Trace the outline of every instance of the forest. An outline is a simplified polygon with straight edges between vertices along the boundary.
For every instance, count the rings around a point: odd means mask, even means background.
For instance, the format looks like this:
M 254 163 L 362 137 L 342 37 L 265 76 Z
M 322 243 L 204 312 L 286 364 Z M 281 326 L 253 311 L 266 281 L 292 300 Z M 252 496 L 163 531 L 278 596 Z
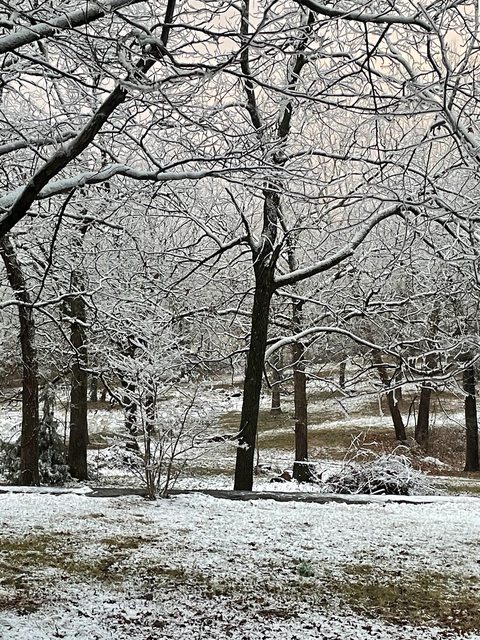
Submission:
M 0 522 L 0 636 L 1 640 L 207 638 L 468 638 L 480 638 L 478 539 L 480 480 L 477 402 L 480 347 L 480 106 L 480 9 L 476 0 L 240 0 L 8 0 L 0 2 Z M 64 579 L 57 611 L 48 587 L 49 574 Z

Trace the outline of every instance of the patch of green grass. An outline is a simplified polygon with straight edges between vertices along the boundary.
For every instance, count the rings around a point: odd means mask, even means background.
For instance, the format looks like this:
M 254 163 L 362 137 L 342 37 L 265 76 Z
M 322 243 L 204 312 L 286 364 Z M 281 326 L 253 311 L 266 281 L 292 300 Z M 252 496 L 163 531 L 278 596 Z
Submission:
M 381 429 L 377 428 L 373 430 L 340 427 L 336 428 L 311 429 L 308 436 L 310 449 L 319 449 L 319 457 L 328 457 L 332 459 L 342 459 L 354 440 L 358 438 L 363 441 L 366 447 L 369 443 L 375 443 L 373 450 L 391 449 L 398 444 L 395 440 L 393 429 Z M 277 449 L 294 450 L 294 432 L 293 428 L 275 432 L 259 433 L 259 444 L 261 449 Z
M 444 488 L 449 494 L 456 495 L 480 495 L 480 483 L 476 484 L 471 483 L 459 484 L 446 484 Z
M 271 430 L 294 425 L 294 419 L 288 412 L 272 413 L 267 409 L 261 409 L 259 413 L 258 428 L 259 432 Z M 222 414 L 219 419 L 220 421 L 220 425 L 225 433 L 236 433 L 238 430 L 240 422 L 240 411 L 230 411 Z
M 242 385 L 242 383 L 237 381 L 232 384 L 232 382 L 231 381 L 227 382 L 223 381 L 224 382 L 216 382 L 211 385 L 211 388 L 215 390 L 226 390 L 234 392 L 238 392 L 240 389 Z
M 315 575 L 315 571 L 313 566 L 311 562 L 305 561 L 301 561 L 298 565 L 297 570 L 298 574 L 302 577 L 308 578 L 316 576 Z
M 353 610 L 372 616 L 379 616 L 391 622 L 404 623 L 420 626 L 433 624 L 452 628 L 463 633 L 480 629 L 480 582 L 477 577 L 469 578 L 432 572 L 412 573 L 389 572 L 367 564 L 357 564 L 344 567 L 343 574 L 338 577 L 325 576 L 326 588 Z
M 226 475 L 230 476 L 234 468 L 233 462 L 231 466 L 223 465 L 218 465 L 215 461 L 211 466 L 201 465 L 188 465 L 188 475 L 197 478 L 204 478 L 215 477 L 219 475 Z

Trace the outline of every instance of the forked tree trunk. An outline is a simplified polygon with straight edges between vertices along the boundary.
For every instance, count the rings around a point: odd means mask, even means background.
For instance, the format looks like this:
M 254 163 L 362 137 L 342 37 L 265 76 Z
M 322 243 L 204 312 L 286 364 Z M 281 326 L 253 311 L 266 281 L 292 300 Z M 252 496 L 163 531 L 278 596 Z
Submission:
M 478 426 L 476 400 L 476 384 L 474 367 L 472 365 L 463 371 L 463 388 L 466 394 L 465 399 L 465 414 L 466 436 L 466 458 L 465 471 L 474 472 L 480 470 L 479 455 L 479 447 Z
M 70 431 L 68 455 L 68 465 L 71 476 L 80 480 L 88 480 L 87 457 L 87 449 L 89 441 L 88 434 L 87 408 L 88 390 L 88 349 L 85 329 L 86 317 L 86 307 L 84 297 L 80 294 L 71 299 L 70 306 L 72 322 L 71 327 L 71 342 L 75 351 L 71 374 L 70 419 Z M 81 291 L 83 287 L 83 281 L 82 274 L 75 270 L 72 274 L 72 291 Z
M 255 276 L 255 287 L 249 351 L 248 353 L 236 464 L 234 490 L 251 490 L 253 483 L 254 459 L 262 379 L 267 339 L 271 299 L 274 289 L 274 273 L 280 247 L 276 245 L 279 224 L 282 224 L 281 195 L 284 186 L 272 179 L 265 183 L 263 190 L 263 223 L 259 242 L 251 236 L 248 223 L 244 220 L 252 253 Z M 251 74 L 248 46 L 245 46 L 240 56 L 241 69 L 245 80 L 244 84 L 247 107 L 253 127 L 259 135 L 259 139 L 263 139 L 263 118 L 259 112 L 254 83 Z M 293 63 L 287 78 L 287 85 L 291 90 L 295 89 L 303 68 L 309 59 L 305 52 L 312 32 L 311 28 L 315 18 L 314 12 L 309 12 L 306 28 L 297 45 Z M 285 163 L 283 148 L 288 139 L 291 127 L 292 115 L 294 110 L 292 102 L 288 102 L 282 109 L 278 122 L 276 134 L 280 147 L 272 156 L 272 162 L 280 167 Z M 240 16 L 240 33 L 245 43 L 250 42 L 250 1 L 246 0 L 241 3 Z
M 38 442 L 39 412 L 38 383 L 38 363 L 35 339 L 35 327 L 34 316 L 24 274 L 21 266 L 16 255 L 15 249 L 9 237 L 5 236 L 0 239 L 0 250 L 5 267 L 9 284 L 19 304 L 18 308 L 23 371 L 22 376 L 22 417 L 20 474 L 17 484 L 27 486 L 39 484 L 39 476 L 38 459 L 39 455 Z
M 277 254 L 274 248 L 276 239 L 280 205 L 280 186 L 272 183 L 263 188 L 263 226 L 260 245 L 252 244 L 252 253 L 255 277 L 255 285 L 249 347 L 247 358 L 236 461 L 234 485 L 234 490 L 251 490 L 253 485 L 255 447 L 257 434 L 259 409 L 270 313 L 271 301 L 274 289 L 274 276 Z

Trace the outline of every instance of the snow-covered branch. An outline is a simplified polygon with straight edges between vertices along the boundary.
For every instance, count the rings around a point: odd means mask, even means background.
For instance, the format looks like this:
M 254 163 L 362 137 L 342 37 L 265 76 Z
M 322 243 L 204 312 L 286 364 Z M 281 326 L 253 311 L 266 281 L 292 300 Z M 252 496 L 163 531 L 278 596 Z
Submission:
M 54 19 L 48 22 L 44 22 L 31 26 L 26 26 L 0 38 L 0 54 L 11 52 L 21 47 L 38 41 L 54 35 L 59 31 L 68 30 L 72 30 L 76 28 L 87 24 L 105 16 L 105 15 L 134 4 L 144 1 L 145 0 L 108 0 L 104 2 L 88 2 L 81 8 Z
M 382 221 L 395 215 L 403 216 L 403 207 L 399 205 L 396 205 L 382 210 L 371 216 L 363 228 L 359 230 L 350 243 L 331 256 L 311 266 L 296 270 L 290 273 L 278 276 L 275 280 L 275 289 L 285 286 L 294 284 L 301 281 L 328 270 L 350 257 L 376 225 Z
M 387 13 L 383 12 L 373 13 L 356 8 L 341 8 L 337 6 L 333 7 L 314 0 L 296 0 L 297 3 L 321 15 L 333 18 L 337 18 L 364 23 L 384 24 L 388 25 L 395 24 L 412 26 L 416 26 L 428 32 L 432 31 L 432 25 L 416 16 L 403 15 L 396 13 Z
M 27 148 L 38 148 L 58 144 L 70 140 L 76 136 L 76 132 L 71 131 L 66 133 L 62 134 L 57 137 L 48 136 L 40 138 L 24 139 L 16 140 L 0 145 L 0 156 L 6 155 L 14 151 Z
M 338 327 L 328 326 L 316 326 L 307 329 L 296 334 L 279 339 L 267 349 L 265 356 L 265 360 L 268 360 L 277 350 L 294 343 L 301 341 L 306 338 L 326 333 L 333 333 L 343 335 L 360 345 L 365 346 L 371 349 L 380 350 L 384 351 L 384 348 L 358 336 L 352 332 Z
M 199 180 L 208 177 L 227 175 L 232 173 L 231 169 L 168 172 L 150 171 L 142 171 L 123 164 L 113 164 L 99 171 L 84 172 L 64 179 L 52 181 L 38 193 L 36 199 L 41 200 L 88 185 L 103 183 L 115 176 L 123 176 L 137 181 L 164 182 L 186 180 Z M 0 198 L 0 210 L 6 210 L 14 205 L 22 195 L 26 187 L 20 187 Z M 7 218 L 7 213 L 4 218 L 0 218 L 0 235 L 3 220 Z

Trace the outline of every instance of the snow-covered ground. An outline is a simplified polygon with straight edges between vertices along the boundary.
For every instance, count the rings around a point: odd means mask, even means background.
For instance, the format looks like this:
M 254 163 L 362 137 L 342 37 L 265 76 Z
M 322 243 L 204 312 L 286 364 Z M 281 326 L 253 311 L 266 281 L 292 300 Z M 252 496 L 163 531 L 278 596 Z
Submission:
M 455 612 L 466 588 L 477 605 L 480 580 L 479 548 L 480 502 L 472 497 L 420 505 L 394 504 L 357 505 L 281 503 L 266 500 L 243 502 L 217 499 L 198 494 L 151 502 L 135 497 L 107 499 L 75 495 L 40 495 L 33 493 L 0 495 L 0 639 L 5 640 L 120 640 L 193 639 L 276 640 L 359 640 L 368 638 L 400 640 L 430 640 L 434 638 L 480 638 L 475 631 L 464 636 L 456 631 Z M 405 588 L 423 584 L 414 613 L 405 608 Z M 379 599 L 372 585 L 390 584 L 390 602 Z M 355 580 L 363 594 L 357 607 L 352 599 Z M 451 605 L 451 619 L 438 617 Z M 397 609 L 398 620 L 386 621 Z
M 257 640 L 381 640 L 480 639 L 480 546 L 480 503 L 479 499 L 442 497 L 425 504 L 386 503 L 380 496 L 368 504 L 319 504 L 265 500 L 238 502 L 193 493 L 151 503 L 137 497 L 95 498 L 88 495 L 88 488 L 76 487 L 76 493 L 0 493 L 0 640 L 157 640 L 162 638 Z M 188 454 L 190 460 L 177 488 L 231 488 L 235 456 L 234 443 L 215 441 L 215 435 L 234 433 L 241 401 L 236 388 L 214 388 L 207 385 L 199 391 L 193 417 L 206 425 L 207 444 Z M 142 484 L 139 478 L 122 469 L 123 413 L 118 409 L 96 408 L 89 413 L 89 428 L 95 446 L 88 452 L 93 484 Z M 311 403 L 311 432 L 320 438 L 327 430 L 352 431 L 366 426 L 374 435 L 391 424 L 372 397 L 334 399 L 321 387 Z M 287 436 L 292 430 L 290 396 L 277 423 L 270 417 L 262 427 L 259 462 L 270 471 L 255 478 L 255 489 L 299 491 L 297 483 L 270 484 L 270 476 L 292 466 L 292 453 Z M 12 403 L 0 407 L 0 438 L 9 440 L 19 430 L 20 407 Z M 162 408 L 165 423 L 182 408 L 183 395 L 172 392 Z M 320 470 L 328 472 L 337 469 L 341 462 L 323 459 Z M 65 409 L 58 403 L 57 419 L 65 419 Z M 263 397 L 263 409 L 268 409 L 269 397 Z M 307 486 L 304 491 L 318 491 L 316 486 Z

